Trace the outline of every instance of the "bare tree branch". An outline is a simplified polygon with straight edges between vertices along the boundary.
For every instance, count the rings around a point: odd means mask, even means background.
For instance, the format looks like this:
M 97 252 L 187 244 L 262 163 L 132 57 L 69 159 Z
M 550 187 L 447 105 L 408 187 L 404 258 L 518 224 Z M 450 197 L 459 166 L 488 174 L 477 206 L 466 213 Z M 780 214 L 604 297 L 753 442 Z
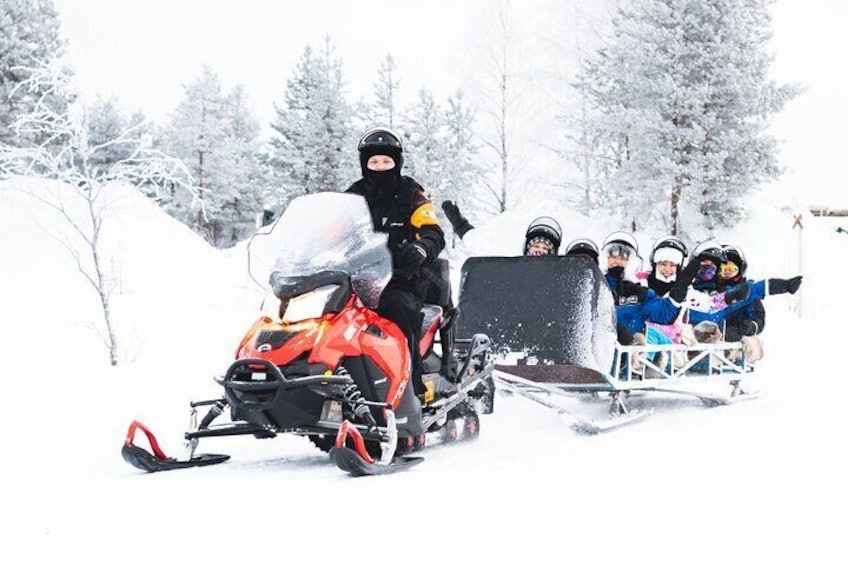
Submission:
M 102 255 L 103 226 L 113 217 L 107 197 L 109 187 L 119 183 L 141 186 L 149 185 L 175 187 L 189 191 L 195 199 L 199 197 L 190 174 L 181 161 L 147 147 L 138 134 L 143 124 L 136 124 L 118 133 L 115 137 L 93 145 L 89 143 L 86 115 L 75 101 L 69 73 L 54 66 L 42 65 L 28 70 L 29 78 L 15 86 L 39 95 L 33 110 L 18 117 L 12 126 L 15 132 L 36 134 L 37 145 L 22 148 L 0 145 L 0 177 L 14 174 L 55 179 L 65 184 L 60 191 L 47 197 L 30 190 L 30 195 L 56 212 L 72 236 L 52 234 L 74 260 L 80 273 L 97 293 L 105 326 L 105 338 L 112 366 L 118 363 L 118 341 L 114 326 L 110 299 L 118 283 L 109 276 L 108 259 Z M 93 159 L 104 149 L 118 144 L 131 146 L 128 156 L 104 169 Z M 82 207 L 83 213 L 69 206 L 68 201 Z M 58 97 L 69 104 L 50 104 Z

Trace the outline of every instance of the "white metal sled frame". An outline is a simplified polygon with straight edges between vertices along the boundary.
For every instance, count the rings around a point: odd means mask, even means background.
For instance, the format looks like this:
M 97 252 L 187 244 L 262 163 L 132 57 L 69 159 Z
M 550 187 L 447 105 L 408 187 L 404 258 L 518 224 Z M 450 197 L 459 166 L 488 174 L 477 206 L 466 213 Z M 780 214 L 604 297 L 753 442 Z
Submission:
M 676 344 L 616 345 L 612 367 L 605 373 L 577 367 L 555 366 L 538 367 L 543 371 L 548 368 L 555 374 L 560 370 L 566 378 L 571 372 L 595 378 L 543 382 L 507 372 L 514 368 L 502 366 L 495 372 L 495 378 L 502 387 L 542 405 L 557 410 L 576 432 L 594 435 L 646 417 L 650 412 L 630 411 L 625 400 L 631 392 L 638 391 L 692 395 L 709 407 L 729 404 L 756 396 L 743 390 L 741 384 L 744 377 L 753 371 L 753 366 L 747 362 L 741 343 L 718 343 L 688 345 Z M 555 397 L 597 396 L 603 393 L 609 395 L 609 417 L 605 422 L 586 418 L 556 402 Z M 727 385 L 727 392 L 721 395 L 706 389 Z M 735 351 L 739 361 L 732 360 L 730 356 Z M 534 366 L 524 366 L 525 370 Z

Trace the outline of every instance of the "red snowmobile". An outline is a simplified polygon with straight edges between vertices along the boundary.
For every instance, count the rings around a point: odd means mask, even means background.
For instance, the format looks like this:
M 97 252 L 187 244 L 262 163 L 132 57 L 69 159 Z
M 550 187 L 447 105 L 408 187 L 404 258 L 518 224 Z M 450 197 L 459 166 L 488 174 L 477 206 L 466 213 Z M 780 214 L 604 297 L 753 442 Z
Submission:
M 265 236 L 250 241 L 251 274 L 261 262 L 263 246 L 277 258 L 270 277 L 271 289 L 264 302 L 261 316 L 248 331 L 236 350 L 236 359 L 223 376 L 215 379 L 223 388 L 223 397 L 191 403 L 192 427 L 185 435 L 186 455 L 181 459 L 166 457 L 150 430 L 137 421 L 131 424 L 122 451 L 125 461 L 148 472 L 222 463 L 229 455 L 195 454 L 200 438 L 248 434 L 267 439 L 283 432 L 303 435 L 329 454 L 336 466 L 354 475 L 382 474 L 417 464 L 424 459 L 407 454 L 423 445 L 425 434 L 437 431 L 443 443 L 478 436 L 479 414 L 491 412 L 494 392 L 489 338 L 481 333 L 464 340 L 452 340 L 452 326 L 457 314 L 451 303 L 447 262 L 436 261 L 430 277 L 441 291 L 434 294 L 434 303 L 425 305 L 420 345 L 426 393 L 423 402 L 414 393 L 410 381 L 410 354 L 406 339 L 397 326 L 374 311 L 380 294 L 392 275 L 391 255 L 386 245 L 386 235 L 374 232 L 365 201 L 358 195 L 323 193 L 296 198 Z M 146 433 L 152 453 L 133 443 L 138 429 Z M 230 421 L 216 424 L 215 420 L 229 409 Z M 208 410 L 197 425 L 197 409 Z

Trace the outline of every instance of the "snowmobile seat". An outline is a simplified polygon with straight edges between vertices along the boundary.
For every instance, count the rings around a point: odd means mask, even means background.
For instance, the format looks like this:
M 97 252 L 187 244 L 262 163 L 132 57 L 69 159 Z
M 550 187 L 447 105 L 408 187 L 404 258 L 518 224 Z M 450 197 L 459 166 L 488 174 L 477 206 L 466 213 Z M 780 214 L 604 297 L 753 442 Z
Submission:
M 436 305 L 426 304 L 422 309 L 423 319 L 420 334 L 423 338 L 430 331 L 434 324 L 438 323 L 440 320 L 442 312 L 442 308 Z
M 451 300 L 450 270 L 449 263 L 446 259 L 440 258 L 435 258 L 430 265 L 422 269 L 422 274 L 427 283 L 427 287 L 423 302 L 426 304 L 434 304 L 440 306 L 446 310 L 452 307 Z
M 429 353 L 422 361 L 422 374 L 426 374 L 439 373 L 442 367 L 442 361 L 440 357 L 431 349 Z

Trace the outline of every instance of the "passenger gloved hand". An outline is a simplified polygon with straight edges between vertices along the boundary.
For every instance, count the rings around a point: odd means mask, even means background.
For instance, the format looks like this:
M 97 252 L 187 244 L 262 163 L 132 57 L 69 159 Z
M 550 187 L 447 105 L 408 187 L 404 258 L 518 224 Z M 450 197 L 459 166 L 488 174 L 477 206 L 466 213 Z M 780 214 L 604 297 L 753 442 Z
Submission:
M 800 287 L 802 280 L 802 276 L 796 276 L 789 279 L 776 279 L 778 278 L 768 279 L 768 294 L 771 295 L 787 293 L 794 294 Z
M 679 271 L 674 285 L 669 293 L 669 297 L 678 305 L 682 304 L 685 300 L 689 286 L 692 284 L 699 270 L 700 265 L 698 260 L 691 260 L 684 268 Z
M 416 242 L 409 242 L 400 248 L 395 258 L 394 267 L 407 276 L 412 276 L 418 273 L 420 268 L 428 258 L 428 254 L 426 249 L 423 244 Z
M 742 283 L 731 288 L 725 292 L 725 300 L 726 304 L 731 305 L 743 300 L 747 299 L 750 294 L 750 288 L 748 284 Z
M 456 234 L 461 238 L 469 231 L 474 228 L 465 217 L 463 217 L 457 205 L 450 200 L 442 201 L 442 208 L 451 224 Z
M 647 295 L 648 289 L 640 284 L 627 280 L 621 280 L 619 284 L 619 296 L 636 296 L 639 302 L 643 301 Z
M 757 323 L 753 320 L 743 319 L 737 324 L 736 324 L 740 334 L 744 336 L 750 336 L 755 335 L 759 332 L 759 327 Z

